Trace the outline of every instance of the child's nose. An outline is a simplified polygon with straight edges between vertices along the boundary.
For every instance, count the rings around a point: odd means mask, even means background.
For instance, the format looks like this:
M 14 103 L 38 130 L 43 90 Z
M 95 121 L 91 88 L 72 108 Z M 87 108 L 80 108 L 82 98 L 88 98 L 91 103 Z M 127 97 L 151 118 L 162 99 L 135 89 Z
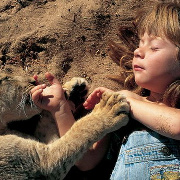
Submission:
M 139 58 L 144 59 L 144 55 L 145 57 L 143 50 L 141 48 L 137 48 L 134 52 L 134 56 L 135 58 Z

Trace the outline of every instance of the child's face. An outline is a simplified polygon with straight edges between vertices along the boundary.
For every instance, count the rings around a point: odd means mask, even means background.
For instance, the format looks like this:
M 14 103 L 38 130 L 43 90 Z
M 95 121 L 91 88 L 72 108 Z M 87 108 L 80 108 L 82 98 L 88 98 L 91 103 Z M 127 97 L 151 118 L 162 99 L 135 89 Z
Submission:
M 142 38 L 141 38 L 139 46 L 134 52 L 134 56 L 132 66 L 133 64 L 133 71 L 135 76 L 135 80 L 138 85 L 151 91 L 159 93 L 163 93 L 166 89 L 169 84 L 170 84 L 178 78 L 180 78 L 180 63 L 177 59 L 178 52 L 178 48 L 171 42 L 168 40 L 164 38 L 156 37 L 149 35 L 146 32 Z

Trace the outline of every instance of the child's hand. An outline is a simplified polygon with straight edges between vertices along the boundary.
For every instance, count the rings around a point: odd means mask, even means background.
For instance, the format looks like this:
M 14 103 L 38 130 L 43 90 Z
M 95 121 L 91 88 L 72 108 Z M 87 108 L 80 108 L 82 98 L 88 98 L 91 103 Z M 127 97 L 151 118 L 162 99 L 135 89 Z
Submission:
M 112 92 L 112 90 L 102 87 L 98 87 L 100 88 L 97 88 L 90 94 L 86 100 L 83 105 L 84 105 L 85 109 L 93 109 L 96 104 L 100 102 L 101 97 L 104 92 L 107 91 Z M 119 93 L 125 96 L 127 100 L 130 99 L 135 99 L 139 100 L 144 101 L 144 98 L 143 97 L 136 94 L 136 93 L 126 90 L 123 90 L 119 91 Z
M 46 86 L 46 84 L 38 85 L 31 90 L 32 98 L 32 99 L 36 105 L 42 109 L 43 109 L 47 110 L 51 112 L 55 112 L 58 111 L 63 104 L 67 102 L 66 101 L 64 94 L 64 91 L 58 80 L 51 74 L 50 73 L 46 73 L 45 76 L 51 85 L 50 86 Z M 37 76 L 34 76 L 35 79 L 38 83 L 37 79 Z
M 83 105 L 85 108 L 86 109 L 93 109 L 96 104 L 100 102 L 101 97 L 104 92 L 107 91 L 112 92 L 112 90 L 102 87 L 98 87 L 100 88 L 97 88 L 90 94 L 86 100 Z

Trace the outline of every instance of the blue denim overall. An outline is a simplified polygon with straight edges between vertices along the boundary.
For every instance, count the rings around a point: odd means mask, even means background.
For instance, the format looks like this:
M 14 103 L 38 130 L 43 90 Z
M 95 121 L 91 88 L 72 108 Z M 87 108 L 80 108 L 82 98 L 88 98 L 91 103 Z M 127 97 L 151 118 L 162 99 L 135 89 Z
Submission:
M 111 176 L 110 180 L 171 180 L 180 180 L 180 141 L 175 140 L 162 136 L 155 132 L 151 131 L 133 131 L 129 136 L 126 143 L 122 144 L 120 152 L 114 169 Z

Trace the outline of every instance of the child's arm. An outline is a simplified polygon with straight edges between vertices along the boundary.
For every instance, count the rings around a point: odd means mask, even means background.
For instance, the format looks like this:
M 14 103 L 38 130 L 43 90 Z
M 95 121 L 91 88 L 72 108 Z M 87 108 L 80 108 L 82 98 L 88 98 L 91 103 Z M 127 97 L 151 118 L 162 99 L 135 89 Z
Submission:
M 55 121 L 57 125 L 60 136 L 63 136 L 69 129 L 73 124 L 75 121 L 68 103 L 65 98 L 64 93 L 64 91 L 58 80 L 51 74 L 50 73 L 46 73 L 45 75 L 50 84 L 50 86 L 44 85 L 46 84 L 38 85 L 31 90 L 32 98 L 32 99 L 37 106 L 50 112 L 55 120 Z M 34 78 L 37 80 L 37 77 Z
M 93 145 L 84 155 L 81 160 L 76 163 L 76 165 L 81 171 L 85 171 L 93 169 L 95 166 L 99 164 L 104 157 L 108 149 L 110 140 L 110 134 L 108 134 L 101 140 L 93 144 Z M 86 109 L 93 109 L 96 104 L 99 103 L 100 100 L 102 95 L 105 91 L 113 91 L 103 87 L 99 87 L 101 88 L 96 88 L 88 97 L 86 101 L 85 100 L 84 104 L 83 104 Z
M 175 139 L 180 140 L 180 109 L 169 107 L 163 104 L 159 104 L 151 102 L 144 98 L 136 94 L 129 91 L 120 91 L 120 93 L 124 94 L 126 97 L 128 102 L 129 102 L 131 110 L 131 116 L 136 120 L 143 124 L 147 127 L 155 131 L 164 136 Z
M 136 120 L 153 130 L 165 136 L 176 139 L 180 140 L 180 110 L 162 105 L 153 103 L 145 99 L 145 98 L 134 93 L 126 90 L 121 90 L 123 91 L 119 91 L 119 93 L 123 94 L 126 98 L 130 105 L 131 109 L 131 116 Z M 101 161 L 105 154 L 108 147 L 109 141 L 109 137 L 106 137 L 107 139 L 102 140 L 102 143 L 95 143 L 91 150 L 88 151 L 81 160 L 76 163 L 76 166 L 81 170 L 88 170 L 93 168 Z M 111 91 L 111 90 L 104 88 L 100 87 L 100 88 L 95 89 L 89 96 L 85 102 L 83 106 L 87 109 L 92 109 L 99 102 L 102 95 L 105 91 Z

